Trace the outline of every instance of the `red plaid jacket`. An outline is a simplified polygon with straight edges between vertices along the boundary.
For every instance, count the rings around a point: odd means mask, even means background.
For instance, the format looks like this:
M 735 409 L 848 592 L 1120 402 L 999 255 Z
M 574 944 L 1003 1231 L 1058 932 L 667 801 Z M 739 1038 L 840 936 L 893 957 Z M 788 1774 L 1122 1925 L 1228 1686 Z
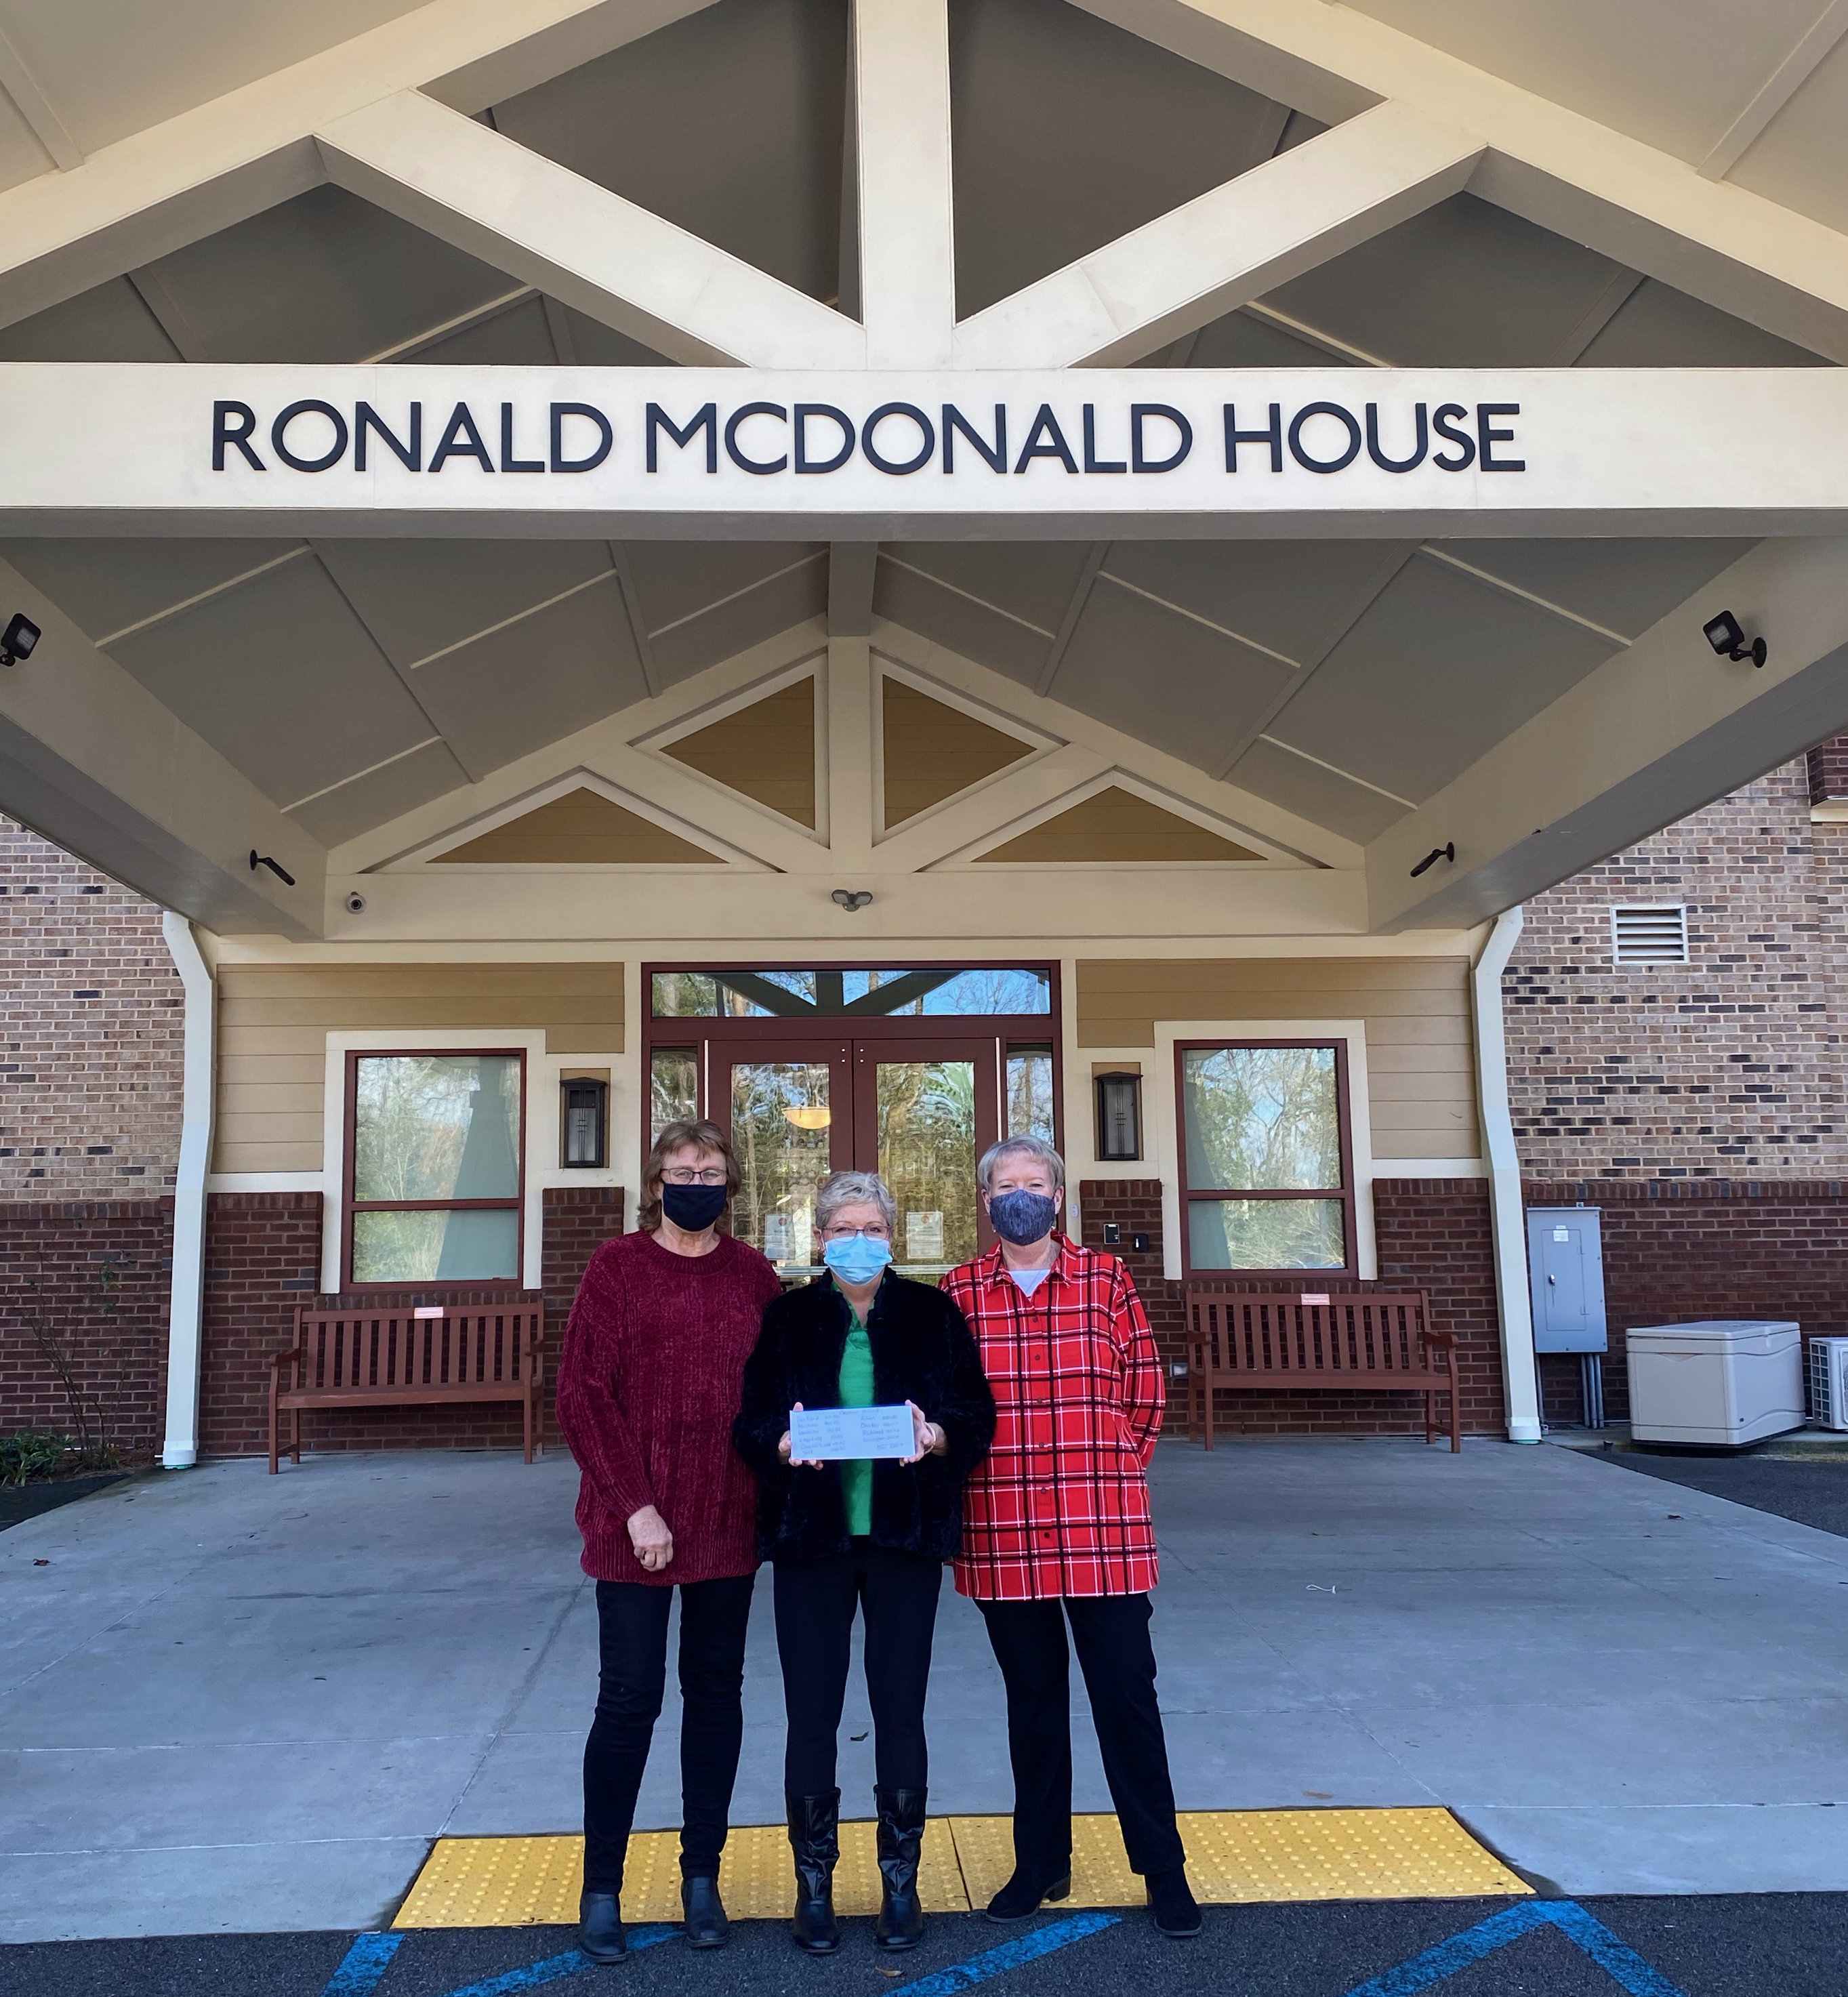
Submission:
M 1122 1261 L 1060 1236 L 1060 1258 L 1030 1300 L 1006 1273 L 1000 1247 L 948 1273 L 941 1285 L 963 1310 L 975 1336 L 998 1412 L 993 1447 L 966 1485 L 962 1549 L 954 1564 L 957 1592 L 978 1600 L 1012 1600 L 1146 1592 L 1159 1577 L 1145 1471 L 1160 1426 L 1164 1398 L 1161 1366 L 1137 1292 Z

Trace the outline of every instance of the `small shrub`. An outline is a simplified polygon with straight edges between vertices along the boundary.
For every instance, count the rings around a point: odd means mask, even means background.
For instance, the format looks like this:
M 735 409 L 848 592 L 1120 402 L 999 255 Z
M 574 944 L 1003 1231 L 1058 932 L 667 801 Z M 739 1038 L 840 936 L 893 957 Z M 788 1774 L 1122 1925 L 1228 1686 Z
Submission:
M 22 1486 L 35 1478 L 47 1477 L 60 1467 L 74 1447 L 70 1437 L 47 1431 L 22 1430 L 0 1438 L 0 1486 Z

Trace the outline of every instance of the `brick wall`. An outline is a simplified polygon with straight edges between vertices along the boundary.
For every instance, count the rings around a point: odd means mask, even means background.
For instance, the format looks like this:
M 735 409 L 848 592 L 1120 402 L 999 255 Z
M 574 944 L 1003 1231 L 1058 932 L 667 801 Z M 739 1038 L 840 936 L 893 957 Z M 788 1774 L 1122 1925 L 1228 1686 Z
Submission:
M 1481 1180 L 1376 1181 L 1374 1203 L 1380 1277 L 1377 1284 L 1333 1283 L 1333 1288 L 1421 1288 L 1430 1292 L 1434 1325 L 1458 1333 L 1464 1430 L 1471 1433 L 1502 1433 L 1505 1423 L 1487 1183 Z M 1174 1362 L 1184 1356 L 1181 1285 L 1164 1278 L 1161 1181 L 1150 1180 L 1084 1181 L 1079 1188 L 1083 1240 L 1103 1248 L 1105 1226 L 1116 1224 L 1122 1240 L 1109 1251 L 1122 1255 L 1137 1286 L 1164 1359 Z M 1422 1401 L 1398 1395 L 1239 1392 L 1221 1395 L 1218 1411 L 1226 1430 L 1243 1433 L 1423 1433 Z M 1149 1248 L 1139 1253 L 1131 1245 L 1136 1233 L 1146 1234 Z M 1177 1407 L 1170 1413 L 1169 1428 L 1177 1430 L 1182 1418 Z M 1256 1291 L 1273 1286 L 1254 1281 L 1239 1286 Z
M 88 1438 L 111 1447 L 125 1463 L 146 1461 L 157 1452 L 164 1426 L 165 1368 L 172 1219 L 171 1199 L 10 1202 L 0 1210 L 0 1434 L 29 1426 Z
M 1806 763 L 1810 802 L 1848 799 L 1848 736 L 1831 739 L 1808 752 Z
M 1810 823 L 1811 772 L 1798 761 L 1526 904 L 1523 933 L 1504 980 L 1511 1105 L 1522 1171 L 1533 1178 L 1612 1181 L 1848 1174 L 1839 1015 L 1848 867 L 1848 826 Z M 1608 909 L 1624 902 L 1686 905 L 1691 961 L 1685 966 L 1615 967 Z M 1848 764 L 1834 743 L 1822 754 Z
M 324 1299 L 318 1294 L 322 1203 L 319 1193 L 213 1194 L 208 1201 L 206 1309 L 201 1423 L 201 1454 L 225 1456 L 266 1451 L 268 1356 L 289 1346 L 295 1311 L 306 1302 L 489 1302 L 504 1300 L 506 1292 L 451 1288 L 365 1293 L 364 1299 Z M 303 1415 L 304 1445 L 312 1450 L 519 1447 L 522 1421 L 517 1406 L 482 1407 L 312 1410 Z M 624 1197 L 621 1188 L 549 1188 L 544 1192 L 542 1278 L 547 1319 L 547 1373 L 550 1376 L 578 1280 L 596 1245 L 622 1227 Z M 541 1430 L 548 1444 L 558 1441 L 547 1392 Z
M 179 1140 L 184 1023 L 183 993 L 162 936 L 160 909 L 8 819 L 0 819 L 0 1201 L 157 1197 L 173 1184 Z
M 1650 1184 L 1576 1181 L 1526 1184 L 1523 1192 L 1529 1205 L 1596 1205 L 1601 1211 L 1609 1345 L 1604 1369 L 1607 1418 L 1628 1419 L 1624 1334 L 1630 1326 L 1719 1317 L 1795 1319 L 1807 1335 L 1848 1336 L 1848 1295 L 1841 1282 L 1843 1247 L 1848 1243 L 1848 1181 L 1818 1180 Z M 1581 1415 L 1578 1360 L 1564 1355 L 1540 1361 L 1549 1421 L 1577 1423 Z

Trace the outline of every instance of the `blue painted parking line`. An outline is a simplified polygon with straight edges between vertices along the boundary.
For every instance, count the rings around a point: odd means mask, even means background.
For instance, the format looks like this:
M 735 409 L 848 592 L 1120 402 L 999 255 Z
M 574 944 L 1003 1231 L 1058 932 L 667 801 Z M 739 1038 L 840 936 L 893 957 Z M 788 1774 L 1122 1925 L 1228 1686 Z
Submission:
M 1544 1926 L 1554 1927 L 1605 1971 L 1629 1997 L 1684 1997 L 1682 1992 L 1576 1902 L 1529 1901 L 1503 1910 L 1349 1992 L 1346 1997 L 1414 1997 L 1523 1936 Z
M 1014 1940 L 910 1983 L 897 1986 L 893 1997 L 950 1997 L 1002 1974 L 1066 1947 L 1118 1923 L 1117 1916 L 1087 1912 L 1033 1930 Z
M 405 1938 L 400 1933 L 369 1932 L 357 1936 L 324 1989 L 323 1997 L 370 1997 Z
M 598 1966 L 580 1950 L 574 1949 L 453 1991 L 448 1997 L 508 1997 Z M 682 1932 L 679 1926 L 663 1924 L 628 1931 L 626 1941 L 630 1956 L 671 1940 Z

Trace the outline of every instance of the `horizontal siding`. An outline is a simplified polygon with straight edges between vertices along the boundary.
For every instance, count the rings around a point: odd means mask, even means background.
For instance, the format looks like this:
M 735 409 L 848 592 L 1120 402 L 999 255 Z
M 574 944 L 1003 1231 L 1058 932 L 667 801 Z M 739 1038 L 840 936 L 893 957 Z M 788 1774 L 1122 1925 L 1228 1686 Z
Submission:
M 609 1054 L 624 1049 L 623 968 L 620 964 L 222 965 L 219 974 L 219 1070 L 213 1169 L 222 1172 L 312 1171 L 322 1168 L 326 1036 L 331 1032 L 412 1032 L 543 1031 L 550 1053 Z
M 1153 1047 L 1156 1021 L 1361 1019 L 1366 1025 L 1372 1150 L 1380 1157 L 1474 1157 L 1479 1154 L 1467 960 L 1460 957 L 1370 959 L 1084 960 L 1077 965 L 1077 1026 L 1081 1046 L 1128 1049 Z

